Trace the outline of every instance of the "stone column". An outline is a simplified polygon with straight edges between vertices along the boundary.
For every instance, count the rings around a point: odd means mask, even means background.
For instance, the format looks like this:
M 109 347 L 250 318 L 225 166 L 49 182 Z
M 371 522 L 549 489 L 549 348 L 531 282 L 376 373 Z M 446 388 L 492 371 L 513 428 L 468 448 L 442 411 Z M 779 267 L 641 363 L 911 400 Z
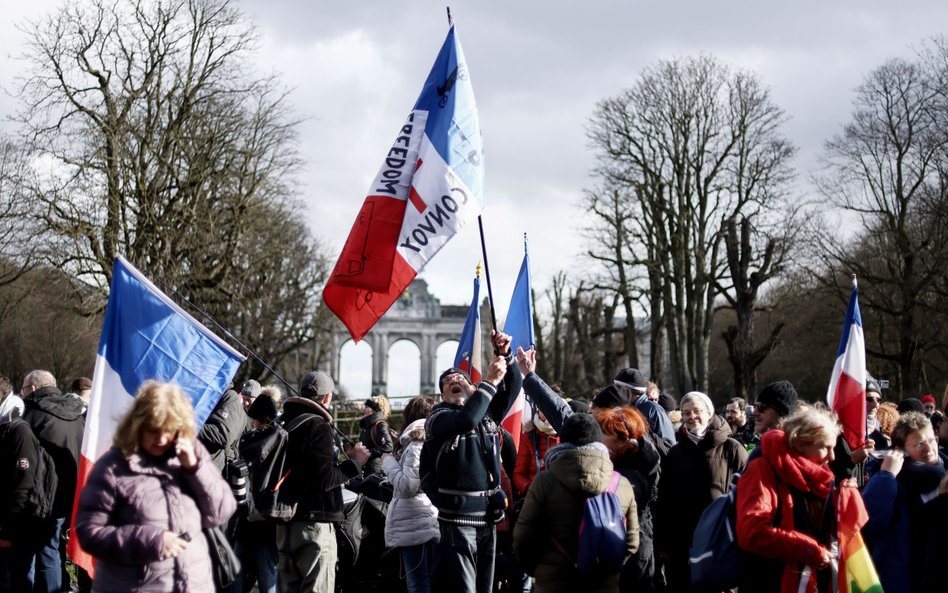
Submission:
M 386 332 L 378 332 L 373 335 L 371 343 L 373 360 L 372 387 L 372 395 L 383 394 L 387 393 L 388 357 L 388 345 L 389 337 Z
M 436 353 L 434 336 L 426 332 L 421 335 L 420 360 L 420 390 L 422 394 L 432 394 L 436 393 L 435 375 L 438 371 L 435 369 L 436 361 Z

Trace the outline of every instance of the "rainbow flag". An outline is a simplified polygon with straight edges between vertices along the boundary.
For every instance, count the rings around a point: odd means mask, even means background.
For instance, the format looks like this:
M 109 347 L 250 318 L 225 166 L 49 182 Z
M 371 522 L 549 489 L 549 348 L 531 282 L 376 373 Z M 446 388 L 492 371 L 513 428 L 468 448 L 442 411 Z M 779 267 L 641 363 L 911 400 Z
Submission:
M 838 578 L 838 593 L 883 593 L 883 589 L 869 552 L 861 536 L 860 529 L 869 519 L 861 497 L 855 487 L 842 486 L 839 490 L 837 511 L 838 515 L 838 541 L 840 554 Z

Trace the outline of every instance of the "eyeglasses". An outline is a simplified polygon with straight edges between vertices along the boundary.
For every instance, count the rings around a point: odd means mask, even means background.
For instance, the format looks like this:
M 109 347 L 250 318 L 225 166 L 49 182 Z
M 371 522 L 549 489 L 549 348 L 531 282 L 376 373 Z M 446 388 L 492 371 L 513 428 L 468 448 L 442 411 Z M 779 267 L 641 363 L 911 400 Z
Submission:
M 754 409 L 760 413 L 763 413 L 772 408 L 773 407 L 760 402 L 756 402 L 754 405 Z
M 916 444 L 912 445 L 906 445 L 907 448 L 911 448 L 917 451 L 921 451 L 925 449 L 933 449 L 937 448 L 938 441 L 935 437 L 931 437 L 920 441 Z
M 866 402 L 869 403 L 876 402 L 874 403 L 879 403 L 882 401 L 880 397 L 871 397 L 867 396 L 866 398 Z

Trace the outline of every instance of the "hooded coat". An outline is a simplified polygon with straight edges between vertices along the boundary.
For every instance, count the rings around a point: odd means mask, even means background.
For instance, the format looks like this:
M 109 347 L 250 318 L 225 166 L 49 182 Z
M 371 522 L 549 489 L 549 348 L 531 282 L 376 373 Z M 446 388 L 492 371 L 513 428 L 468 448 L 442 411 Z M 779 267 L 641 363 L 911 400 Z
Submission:
M 382 470 L 394 487 L 394 497 L 388 508 L 385 523 L 385 545 L 390 548 L 411 546 L 440 540 L 440 532 L 437 519 L 437 510 L 421 489 L 421 483 L 419 471 L 421 450 L 425 439 L 425 419 L 418 419 L 404 429 L 399 439 L 402 447 L 398 460 L 393 456 L 385 457 L 382 463 Z
M 201 529 L 223 525 L 236 510 L 236 502 L 227 483 L 216 469 L 203 445 L 199 441 L 194 445 L 198 463 L 195 471 L 184 470 L 172 449 L 162 458 L 154 459 L 136 452 L 127 458 L 114 446 L 96 462 L 79 499 L 75 531 L 83 548 L 96 558 L 94 590 L 100 593 L 127 593 L 136 592 L 212 593 L 215 589 L 207 543 Z M 166 531 L 187 535 L 191 542 L 179 556 L 162 559 L 163 537 Z
M 370 453 L 369 461 L 362 467 L 365 476 L 382 472 L 381 456 L 386 453 L 393 453 L 394 445 L 388 421 L 380 411 L 362 418 L 359 423 L 360 427 L 360 440 Z
M 83 411 L 83 401 L 70 395 L 63 395 L 56 387 L 43 387 L 34 392 L 24 400 L 25 407 L 23 418 L 30 426 L 42 446 L 50 455 L 54 461 L 58 482 L 52 515 L 57 518 L 70 516 L 76 490 L 79 455 L 83 437 L 85 422 Z
M 244 410 L 242 397 L 232 389 L 226 391 L 217 404 L 199 432 L 198 438 L 209 452 L 211 462 L 223 473 L 228 463 L 237 457 L 237 448 L 241 437 L 248 428 L 249 418 Z
M 577 550 L 579 527 L 586 499 L 604 492 L 608 488 L 613 472 L 613 466 L 605 447 L 598 443 L 582 447 L 561 445 L 551 450 L 547 460 L 548 470 L 538 473 L 528 490 L 521 513 L 514 529 L 514 549 L 525 571 L 536 578 L 535 592 L 616 592 L 619 585 L 619 574 L 585 574 L 577 571 L 571 559 L 566 558 L 554 543 L 554 539 L 564 550 Z M 626 517 L 627 535 L 627 559 L 638 550 L 639 534 L 635 498 L 631 484 L 625 478 L 621 478 L 616 493 Z
M 694 531 L 702 512 L 715 499 L 727 493 L 732 476 L 736 473 L 743 473 L 747 463 L 747 452 L 741 444 L 730 437 L 730 428 L 723 417 L 712 415 L 704 436 L 696 443 L 689 437 L 684 425 L 676 432 L 677 444 L 671 448 L 662 463 L 661 476 L 658 486 L 658 498 L 655 521 L 656 549 L 668 554 L 669 589 L 682 590 L 690 588 L 689 551 Z
M 760 448 L 761 454 L 750 463 L 738 483 L 736 528 L 738 545 L 746 553 L 739 590 L 743 593 L 787 593 L 816 590 L 814 581 L 809 582 L 807 587 L 801 587 L 801 575 L 805 567 L 817 567 L 830 536 L 828 532 L 835 531 L 835 514 L 829 509 L 830 524 L 819 526 L 817 515 L 827 518 L 826 504 L 839 505 L 842 513 L 859 493 L 855 488 L 842 487 L 833 491 L 834 476 L 827 464 L 821 465 L 809 460 L 790 448 L 783 430 L 773 429 L 763 435 Z M 809 516 L 808 522 L 816 527 L 808 530 L 798 522 L 801 516 Z M 828 498 L 835 491 L 835 498 Z M 797 508 L 802 502 L 805 506 Z

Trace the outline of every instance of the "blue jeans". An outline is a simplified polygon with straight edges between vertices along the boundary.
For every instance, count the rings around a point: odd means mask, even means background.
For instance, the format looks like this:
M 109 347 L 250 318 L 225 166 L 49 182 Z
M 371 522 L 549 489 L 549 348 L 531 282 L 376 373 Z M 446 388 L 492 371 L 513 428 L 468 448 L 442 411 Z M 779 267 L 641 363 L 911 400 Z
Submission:
M 251 589 L 254 580 L 256 580 L 260 593 L 277 593 L 277 562 L 279 556 L 274 534 L 272 539 L 254 541 L 248 538 L 238 538 L 235 547 L 235 551 L 241 563 L 241 573 L 231 588 L 231 593 L 242 593 Z
M 438 592 L 477 593 L 492 593 L 494 569 L 496 546 L 496 534 L 494 525 L 476 527 L 440 522 L 441 539 L 435 548 L 431 578 L 431 589 Z
M 430 580 L 429 576 L 435 544 L 433 540 L 424 543 L 400 548 L 403 566 L 404 566 L 408 593 L 430 593 Z
M 65 518 L 48 519 L 43 524 L 42 546 L 38 550 L 35 557 L 35 577 L 33 593 L 60 593 L 62 586 L 62 561 L 59 550 L 60 534 Z

